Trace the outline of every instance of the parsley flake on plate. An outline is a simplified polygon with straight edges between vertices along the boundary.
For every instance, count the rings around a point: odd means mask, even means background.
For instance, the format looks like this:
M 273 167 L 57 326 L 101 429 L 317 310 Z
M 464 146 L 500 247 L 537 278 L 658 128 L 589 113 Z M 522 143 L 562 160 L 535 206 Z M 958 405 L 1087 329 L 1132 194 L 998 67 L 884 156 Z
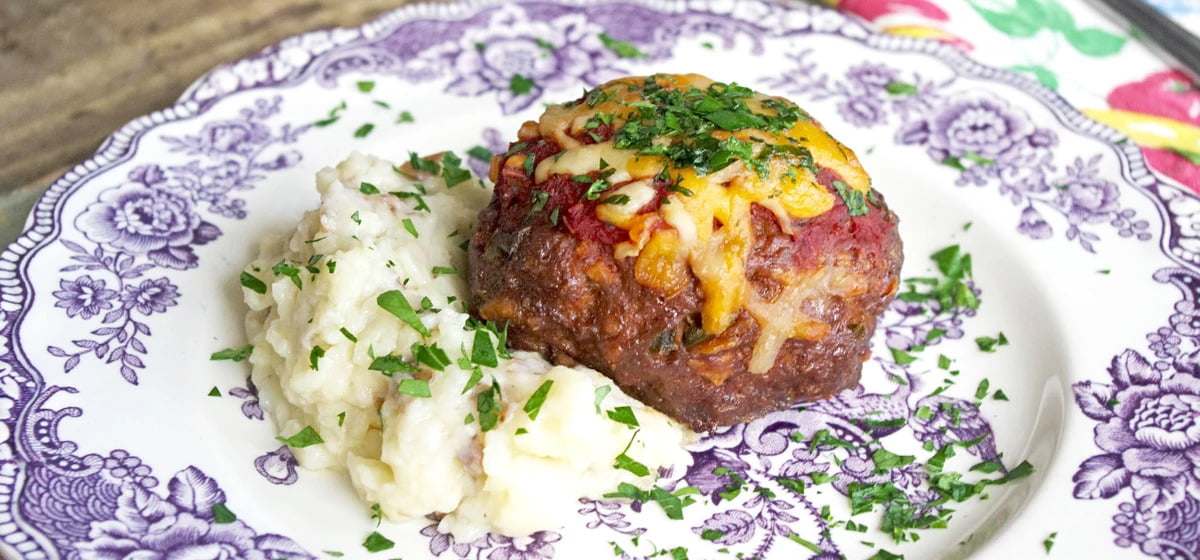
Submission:
M 620 58 L 646 58 L 648 55 L 640 50 L 629 42 L 612 38 L 606 33 L 600 33 L 598 37 L 601 41 L 604 47 L 615 53 Z
M 374 531 L 365 539 L 362 545 L 367 551 L 372 553 L 392 549 L 396 543 L 380 534 L 378 531 Z
M 237 520 L 237 516 L 227 507 L 225 503 L 215 503 L 212 507 L 213 522 L 219 524 L 227 524 L 232 523 Z
M 302 448 L 324 443 L 324 441 L 312 426 L 305 426 L 301 431 L 290 437 L 286 438 L 280 437 L 275 438 L 293 448 Z
M 514 74 L 511 79 L 509 86 L 511 92 L 517 95 L 525 95 L 530 93 L 536 85 L 534 81 L 520 74 Z
M 210 360 L 231 360 L 237 362 L 243 361 L 251 355 L 253 348 L 252 344 L 248 344 L 238 348 L 231 348 L 225 349 L 215 352 L 210 356 Z

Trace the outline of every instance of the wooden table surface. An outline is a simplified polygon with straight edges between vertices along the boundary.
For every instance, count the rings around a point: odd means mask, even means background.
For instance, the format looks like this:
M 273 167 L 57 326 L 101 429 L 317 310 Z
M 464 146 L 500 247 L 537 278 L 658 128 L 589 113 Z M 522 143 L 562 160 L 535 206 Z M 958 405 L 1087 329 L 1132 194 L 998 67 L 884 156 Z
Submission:
M 188 85 L 217 64 L 243 58 L 289 36 L 316 29 L 361 24 L 386 11 L 408 4 L 407 0 L 0 0 L 0 248 L 15 237 L 36 197 L 58 176 L 93 153 L 105 137 L 132 119 L 172 104 Z

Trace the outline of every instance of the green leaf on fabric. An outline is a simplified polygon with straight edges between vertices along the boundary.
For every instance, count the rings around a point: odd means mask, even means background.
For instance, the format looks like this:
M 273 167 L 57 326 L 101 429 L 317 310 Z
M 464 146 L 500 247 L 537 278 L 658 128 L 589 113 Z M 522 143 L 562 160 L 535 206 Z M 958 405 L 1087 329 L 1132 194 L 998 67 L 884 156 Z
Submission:
M 1094 28 L 1064 31 L 1063 35 L 1072 46 L 1082 54 L 1093 57 L 1104 57 L 1118 53 L 1123 47 L 1126 41 L 1124 37 Z
M 1066 8 L 1062 6 L 1058 0 L 1031 0 L 1040 4 L 1041 14 L 1041 18 L 1046 28 L 1056 31 L 1064 32 L 1076 29 L 1076 24 L 1074 18 Z
M 971 6 L 990 26 L 1007 35 L 1020 38 L 1031 37 L 1044 27 L 1038 16 L 1041 14 L 1032 14 L 1025 12 L 1019 8 L 1007 11 L 996 11 L 981 7 L 973 0 L 968 0 Z
M 1056 74 L 1046 67 L 1039 65 L 1019 65 L 1009 67 L 1015 71 L 1031 73 L 1041 84 L 1050 89 L 1057 90 L 1059 83 Z

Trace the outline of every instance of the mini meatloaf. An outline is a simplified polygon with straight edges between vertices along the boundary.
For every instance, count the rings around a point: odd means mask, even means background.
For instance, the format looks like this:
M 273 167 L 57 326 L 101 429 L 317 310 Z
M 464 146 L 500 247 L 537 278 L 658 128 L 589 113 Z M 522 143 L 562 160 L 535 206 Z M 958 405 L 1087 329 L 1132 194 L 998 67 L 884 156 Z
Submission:
M 496 190 L 470 242 L 469 256 L 473 311 L 483 319 L 508 323 L 511 346 L 545 353 L 560 363 L 583 363 L 611 377 L 624 391 L 696 430 L 744 422 L 804 400 L 822 399 L 857 384 L 877 319 L 896 294 L 903 254 L 895 217 L 875 190 L 853 152 L 831 137 L 808 114 L 789 101 L 694 75 L 658 75 L 620 79 L 597 87 L 575 101 L 549 107 L 538 122 L 526 122 L 508 151 L 493 158 L 490 175 Z

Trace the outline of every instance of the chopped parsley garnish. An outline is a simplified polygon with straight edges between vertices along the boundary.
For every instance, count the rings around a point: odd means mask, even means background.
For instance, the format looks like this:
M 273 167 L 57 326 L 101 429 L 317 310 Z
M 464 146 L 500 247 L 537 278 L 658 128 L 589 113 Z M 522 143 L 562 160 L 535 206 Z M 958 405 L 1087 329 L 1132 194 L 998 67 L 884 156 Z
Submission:
M 398 124 L 403 123 L 410 123 L 415 122 L 415 119 L 411 112 L 405 110 L 400 113 L 395 122 Z
M 484 162 L 490 162 L 493 155 L 492 152 L 483 146 L 476 145 L 466 152 L 469 157 Z
M 640 427 L 639 423 L 631 407 L 627 406 L 621 406 L 607 412 L 607 417 L 616 422 L 624 424 L 632 428 Z
M 309 359 L 310 369 L 315 370 L 319 369 L 318 365 L 319 361 L 325 354 L 325 350 L 319 346 L 314 346 L 310 352 Z
M 359 189 L 361 193 L 371 195 L 380 193 L 379 189 L 374 185 L 370 183 L 366 182 L 361 182 Z
M 520 74 L 514 74 L 510 81 L 509 88 L 511 92 L 517 95 L 525 95 L 530 93 L 536 85 L 534 81 Z
M 248 344 L 238 348 L 231 348 L 225 349 L 215 352 L 210 355 L 210 360 L 231 360 L 235 362 L 239 362 L 245 360 L 251 355 L 253 348 L 252 344 Z
M 419 234 L 413 222 L 410 218 L 404 218 L 402 221 L 403 226 L 407 232 L 415 238 L 419 238 Z
M 497 381 L 493 379 L 492 385 L 486 390 L 479 392 L 476 397 L 476 410 L 479 419 L 481 430 L 486 432 L 494 428 L 499 420 L 501 394 L 499 385 Z
M 638 477 L 642 477 L 649 476 L 650 472 L 648 467 L 627 455 L 628 451 L 632 445 L 640 431 L 633 434 L 623 451 L 615 458 L 613 467 L 617 469 L 628 471 Z
M 689 197 L 694 195 L 693 191 L 678 185 L 671 185 L 667 187 L 667 191 L 675 192 Z
M 876 553 L 866 560 L 904 560 L 904 555 L 895 554 L 885 549 L 879 549 Z
M 644 58 L 649 55 L 641 51 L 636 47 L 628 42 L 621 40 L 615 39 L 605 33 L 600 33 L 598 36 L 605 48 L 609 49 L 613 52 L 620 58 Z
M 598 200 L 603 192 L 609 189 L 612 185 L 605 179 L 597 179 L 592 181 L 585 194 L 585 198 L 588 200 Z
M 982 472 L 986 474 L 990 474 L 999 471 L 1002 467 L 1002 465 L 996 462 L 990 461 L 983 461 L 971 467 L 969 470 L 972 471 Z
M 859 191 L 853 189 L 848 185 L 841 181 L 833 181 L 833 186 L 845 204 L 849 215 L 852 216 L 861 216 L 869 213 L 869 208 L 866 203 L 864 195 Z
M 441 165 L 435 161 L 420 157 L 416 152 L 409 152 L 409 164 L 414 170 L 435 175 L 439 174 L 441 170 Z
M 976 390 L 975 395 L 975 399 L 982 399 L 986 397 L 989 392 L 990 386 L 989 380 L 985 378 L 986 379 L 981 380 Z
M 397 290 L 392 290 L 381 294 L 377 298 L 377 304 L 381 307 L 424 336 L 430 336 L 430 331 L 423 324 L 418 316 L 403 294 Z
M 701 532 L 701 539 L 708 541 L 715 541 L 719 539 L 726 534 L 722 531 L 711 529 L 706 529 Z
M 292 283 L 299 289 L 302 289 L 302 281 L 299 276 L 300 270 L 299 268 L 289 265 L 286 261 L 281 261 L 272 267 L 272 272 L 277 276 L 285 276 L 291 279 Z
M 894 362 L 899 365 L 906 365 L 915 361 L 916 357 L 906 351 L 894 348 L 889 348 L 890 351 L 893 357 Z
M 360 213 L 359 211 L 355 211 L 351 216 L 351 220 L 357 225 L 361 225 Z
M 914 85 L 902 82 L 893 81 L 885 85 L 885 90 L 892 95 L 911 95 L 915 94 L 919 91 Z
M 904 279 L 907 290 L 898 294 L 898 298 L 904 301 L 920 303 L 935 301 L 938 305 L 937 314 L 948 314 L 957 308 L 978 309 L 979 301 L 970 284 L 972 274 L 972 262 L 971 255 L 962 251 L 958 245 L 952 245 L 934 253 L 930 257 L 943 277 L 937 278 L 926 277 Z
M 471 176 L 470 171 L 461 167 L 462 159 L 452 152 L 447 152 L 443 155 L 442 162 L 442 177 L 446 184 L 447 188 L 451 188 L 465 181 L 469 180 Z
M 456 268 L 444 266 L 436 266 L 432 268 L 432 274 L 437 275 L 455 275 L 459 273 L 459 272 Z
M 802 538 L 797 534 L 789 531 L 788 538 L 793 541 L 816 554 L 823 554 L 825 551 L 815 544 Z
M 214 397 L 221 397 L 222 395 L 218 387 L 214 386 L 213 386 L 207 394 L 207 396 Z
M 622 194 L 616 194 L 608 197 L 602 200 L 602 204 L 623 205 L 629 203 L 631 199 L 628 195 Z
M 340 118 L 340 113 L 347 108 L 346 102 L 342 101 L 339 105 L 330 110 L 327 117 L 317 121 L 313 125 L 319 127 L 325 127 L 337 122 Z
M 527 154 L 523 162 L 523 169 L 527 177 L 528 176 L 533 176 L 535 169 L 536 162 L 536 158 L 534 154 Z
M 219 524 L 228 524 L 237 521 L 237 516 L 227 507 L 225 503 L 215 503 L 212 507 L 213 522 Z
M 633 111 L 622 115 L 626 122 L 614 135 L 615 148 L 636 150 L 640 155 L 664 156 L 678 167 L 691 167 L 700 175 L 719 170 L 740 158 L 762 175 L 770 171 L 766 161 L 774 157 L 783 157 L 792 165 L 806 168 L 815 173 L 817 169 L 808 150 L 799 146 L 759 144 L 734 138 L 718 140 L 712 133 L 715 128 L 731 132 L 753 128 L 762 129 L 770 133 L 786 133 L 798 120 L 808 118 L 797 106 L 777 100 L 767 100 L 762 103 L 763 112 L 752 111 L 746 101 L 755 95 L 751 89 L 735 84 L 715 83 L 704 89 L 668 87 L 660 84 L 661 76 L 652 76 L 639 86 L 624 85 L 631 89 L 640 88 L 643 101 L 627 104 Z M 584 96 L 590 107 L 611 98 L 616 92 L 595 89 Z
M 549 194 L 547 191 L 539 190 L 534 190 L 531 194 L 531 199 L 533 203 L 529 211 L 529 215 L 531 216 L 543 210 L 549 199 Z
M 367 551 L 372 553 L 390 549 L 394 547 L 394 542 L 381 535 L 378 531 L 374 531 L 363 541 L 363 546 Z
M 916 458 L 912 456 L 897 455 L 880 447 L 872 453 L 872 459 L 876 467 L 876 472 L 882 473 L 889 470 L 905 466 L 914 462 Z
M 382 517 L 381 504 L 375 503 L 370 506 L 371 515 L 370 518 L 375 521 L 377 527 L 382 523 Z
M 240 282 L 242 286 L 250 290 L 259 294 L 265 294 L 267 288 L 264 282 L 248 272 L 243 271 L 240 276 Z
M 365 93 L 369 93 L 374 89 L 375 85 L 375 81 L 358 81 L 356 84 L 359 91 Z
M 339 329 L 341 334 L 351 342 L 357 342 L 358 340 L 356 336 L 349 332 L 346 328 L 343 327 Z
M 429 345 L 419 343 L 415 343 L 412 347 L 413 356 L 415 361 L 425 365 L 436 371 L 443 371 L 446 367 L 452 363 L 445 351 L 438 347 L 436 343 Z
M 367 369 L 374 371 L 378 371 L 388 376 L 392 376 L 395 372 L 418 373 L 419 369 L 401 357 L 393 354 L 375 357 Z
M 482 370 L 477 367 L 470 368 L 472 373 L 470 377 L 462 389 L 461 394 L 465 394 L 474 387 L 482 380 L 483 374 Z
M 431 398 L 431 392 L 428 381 L 420 379 L 402 379 L 397 386 L 397 392 L 419 398 Z
M 979 350 L 989 353 L 994 353 L 997 347 L 1008 345 L 1008 341 L 1003 332 L 1000 332 L 996 338 L 984 336 L 975 338 L 975 341 Z
M 497 367 L 498 361 L 496 350 L 492 342 L 491 337 L 486 329 L 476 329 L 473 341 L 471 355 L 471 362 L 488 367 Z
M 325 442 L 318 433 L 310 426 L 305 426 L 302 430 L 290 437 L 286 438 L 280 437 L 275 438 L 293 448 L 302 448 L 323 443 Z
M 999 401 L 1008 401 L 1009 399 L 1007 395 L 1001 390 L 996 390 L 993 394 L 992 399 Z
M 814 485 L 819 485 L 834 481 L 838 479 L 839 477 L 822 472 L 817 471 L 810 474 L 810 478 Z
M 344 411 L 337 414 L 338 424 L 339 427 L 343 427 L 346 415 L 346 414 Z
M 373 130 L 375 125 L 371 123 L 366 123 L 357 128 L 354 134 L 354 138 L 364 138 L 370 134 Z
M 1055 540 L 1057 536 L 1057 532 L 1052 532 L 1042 543 L 1045 550 L 1048 555 L 1050 553 L 1055 543 Z
M 675 520 L 683 520 L 682 509 L 695 501 L 688 497 L 686 502 L 682 497 L 696 492 L 695 488 L 690 486 L 679 489 L 674 492 L 668 491 L 657 486 L 648 491 L 644 491 L 632 484 L 623 482 L 619 484 L 616 492 L 604 494 L 603 498 L 625 498 L 644 503 L 657 502 L 669 518 Z
M 600 404 L 612 390 L 612 385 L 605 385 L 595 389 L 594 397 L 595 414 L 601 414 Z
M 546 380 L 534 391 L 524 405 L 523 410 L 531 420 L 535 420 L 540 412 L 541 408 L 544 403 L 553 384 L 553 380 Z
M 429 207 L 421 194 L 401 191 L 393 191 L 388 193 L 401 199 L 412 199 L 416 201 L 416 204 L 414 210 L 419 211 L 432 212 L 431 208 Z

